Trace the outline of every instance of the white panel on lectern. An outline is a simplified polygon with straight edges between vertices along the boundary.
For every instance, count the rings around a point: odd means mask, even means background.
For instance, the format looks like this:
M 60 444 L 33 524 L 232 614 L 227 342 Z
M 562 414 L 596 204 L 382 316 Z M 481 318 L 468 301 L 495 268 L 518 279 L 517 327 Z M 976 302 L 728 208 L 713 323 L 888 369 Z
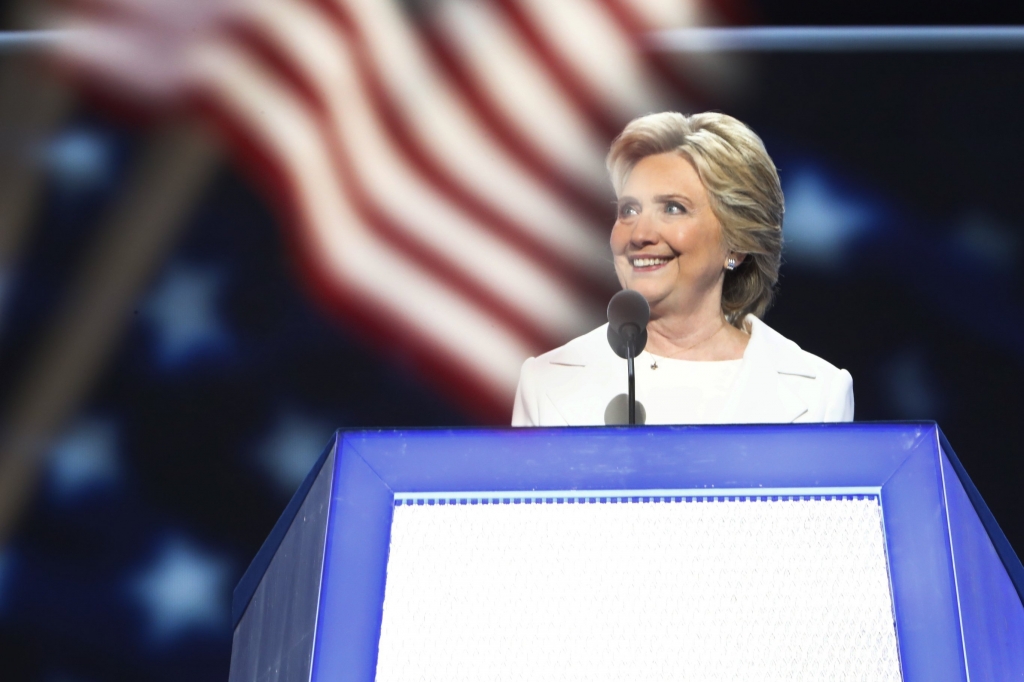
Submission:
M 403 680 L 901 680 L 880 507 L 876 496 L 724 498 L 664 497 L 645 502 L 610 498 L 600 501 L 465 504 L 399 504 L 394 510 L 376 678 L 380 682 Z

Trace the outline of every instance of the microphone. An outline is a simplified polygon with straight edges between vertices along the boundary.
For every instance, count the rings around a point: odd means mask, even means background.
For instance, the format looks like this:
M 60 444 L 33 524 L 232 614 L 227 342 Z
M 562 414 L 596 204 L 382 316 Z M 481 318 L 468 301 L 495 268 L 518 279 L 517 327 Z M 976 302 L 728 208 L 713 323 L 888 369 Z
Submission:
M 607 335 L 609 344 L 615 353 L 621 357 L 627 359 L 628 389 L 628 412 L 630 425 L 636 425 L 636 415 L 634 359 L 645 347 L 648 339 L 646 327 L 650 317 L 650 307 L 645 298 L 635 290 L 621 290 L 610 299 L 607 311 L 609 323 Z
M 631 359 L 643 351 L 647 342 L 646 326 L 650 318 L 650 308 L 645 298 L 638 292 L 626 289 L 618 292 L 611 298 L 607 310 L 609 323 L 607 335 L 610 346 L 619 357 Z

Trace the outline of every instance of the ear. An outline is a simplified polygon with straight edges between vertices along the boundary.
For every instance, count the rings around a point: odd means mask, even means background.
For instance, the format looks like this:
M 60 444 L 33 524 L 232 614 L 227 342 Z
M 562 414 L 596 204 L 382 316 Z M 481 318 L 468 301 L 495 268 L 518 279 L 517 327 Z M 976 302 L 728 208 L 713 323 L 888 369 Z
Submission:
M 727 257 L 724 267 L 727 270 L 733 270 L 741 264 L 746 258 L 747 254 L 742 253 L 730 252 Z M 731 263 L 732 267 L 729 267 Z

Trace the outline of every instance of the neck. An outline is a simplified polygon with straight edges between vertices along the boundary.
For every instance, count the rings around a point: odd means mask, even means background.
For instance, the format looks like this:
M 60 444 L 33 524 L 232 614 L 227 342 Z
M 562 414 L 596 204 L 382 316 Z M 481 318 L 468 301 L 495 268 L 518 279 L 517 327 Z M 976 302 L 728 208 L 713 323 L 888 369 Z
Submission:
M 749 336 L 744 332 L 730 325 L 722 312 L 720 300 L 709 297 L 689 310 L 663 313 L 652 309 L 652 318 L 647 328 L 648 340 L 646 348 L 650 353 L 664 357 L 680 359 L 709 361 L 738 359 L 742 358 Z

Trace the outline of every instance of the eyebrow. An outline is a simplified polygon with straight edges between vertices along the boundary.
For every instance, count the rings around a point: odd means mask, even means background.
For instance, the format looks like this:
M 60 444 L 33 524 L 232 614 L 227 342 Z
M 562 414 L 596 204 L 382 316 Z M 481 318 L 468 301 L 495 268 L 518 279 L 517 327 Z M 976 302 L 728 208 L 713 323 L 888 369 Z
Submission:
M 685 204 L 692 206 L 693 202 L 687 195 L 679 194 L 661 194 L 653 197 L 654 203 L 665 203 L 669 201 L 679 201 Z M 631 202 L 635 202 L 639 203 L 639 200 L 632 196 L 628 195 L 624 195 L 619 198 L 613 203 L 620 206 L 625 203 Z
M 664 203 L 671 200 L 681 201 L 688 204 L 693 203 L 688 196 L 680 194 L 664 194 L 662 195 L 656 195 L 653 200 L 657 203 Z

